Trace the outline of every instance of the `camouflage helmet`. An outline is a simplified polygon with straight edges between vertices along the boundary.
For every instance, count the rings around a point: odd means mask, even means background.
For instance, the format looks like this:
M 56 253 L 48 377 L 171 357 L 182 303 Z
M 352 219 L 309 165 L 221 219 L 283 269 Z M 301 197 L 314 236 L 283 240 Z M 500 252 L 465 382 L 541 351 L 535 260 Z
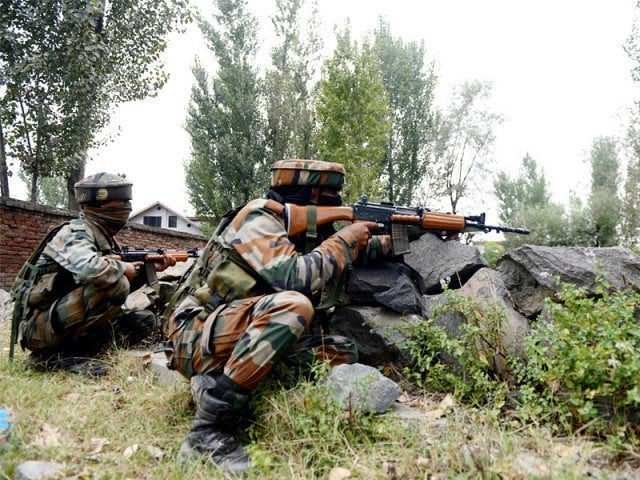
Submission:
M 113 200 L 132 200 L 132 183 L 126 180 L 123 176 L 103 172 L 89 176 L 77 182 L 74 186 L 76 199 L 79 204 L 83 204 L 93 202 L 101 202 Z
M 291 185 L 298 186 L 310 186 L 329 187 L 339 190 L 343 188 L 345 172 L 342 165 L 337 163 L 314 160 L 291 159 L 276 162 L 271 168 L 271 187 L 287 186 Z

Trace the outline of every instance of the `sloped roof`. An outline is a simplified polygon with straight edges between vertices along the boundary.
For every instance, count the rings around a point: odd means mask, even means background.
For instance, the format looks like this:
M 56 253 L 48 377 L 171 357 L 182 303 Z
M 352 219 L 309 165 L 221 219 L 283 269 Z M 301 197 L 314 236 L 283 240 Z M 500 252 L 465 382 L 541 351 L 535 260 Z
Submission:
M 179 217 L 188 223 L 192 223 L 197 222 L 197 220 L 193 220 L 183 215 L 159 201 L 157 201 L 131 214 L 130 217 L 131 218 L 138 216 L 150 210 L 155 207 L 159 206 L 165 209 L 169 212 Z

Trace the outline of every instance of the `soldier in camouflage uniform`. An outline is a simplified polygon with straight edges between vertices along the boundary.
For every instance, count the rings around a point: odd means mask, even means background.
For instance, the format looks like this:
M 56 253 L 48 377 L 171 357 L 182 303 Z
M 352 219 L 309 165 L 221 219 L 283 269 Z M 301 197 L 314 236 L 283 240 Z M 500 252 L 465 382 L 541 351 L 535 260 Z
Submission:
M 82 209 L 80 218 L 66 223 L 51 231 L 22 269 L 12 289 L 16 299 L 14 321 L 20 322 L 21 346 L 32 351 L 30 362 L 38 366 L 60 368 L 79 373 L 102 374 L 107 372 L 102 364 L 88 357 L 117 338 L 126 343 L 135 343 L 149 334 L 156 326 L 156 317 L 150 311 L 140 311 L 124 315 L 121 308 L 130 291 L 144 284 L 146 279 L 140 268 L 141 262 L 130 263 L 118 260 L 111 255 L 120 250 L 113 236 L 127 223 L 131 210 L 131 184 L 122 177 L 107 173 L 99 173 L 79 181 L 75 186 L 76 198 Z M 156 266 L 159 271 L 176 262 L 170 256 L 165 256 Z
M 285 204 L 338 206 L 342 203 L 339 193 L 344 181 L 344 171 L 341 165 L 327 162 L 300 160 L 278 161 L 272 168 L 271 189 L 265 198 L 252 201 L 222 221 L 188 279 L 172 300 L 169 311 L 169 365 L 187 377 L 198 392 L 196 417 L 180 449 L 181 459 L 208 457 L 228 471 L 242 471 L 249 467 L 249 458 L 232 432 L 247 403 L 249 391 L 261 381 L 279 360 L 297 367 L 309 366 L 315 359 L 329 360 L 332 365 L 356 362 L 357 350 L 352 340 L 339 336 L 310 335 L 315 313 L 311 298 L 331 280 L 335 280 L 363 251 L 370 258 L 391 255 L 391 243 L 388 236 L 377 236 L 372 240 L 371 230 L 377 227 L 376 223 L 366 222 L 351 224 L 336 233 L 331 226 L 312 229 L 313 246 L 307 247 L 309 238 L 290 238 L 287 233 L 287 217 Z

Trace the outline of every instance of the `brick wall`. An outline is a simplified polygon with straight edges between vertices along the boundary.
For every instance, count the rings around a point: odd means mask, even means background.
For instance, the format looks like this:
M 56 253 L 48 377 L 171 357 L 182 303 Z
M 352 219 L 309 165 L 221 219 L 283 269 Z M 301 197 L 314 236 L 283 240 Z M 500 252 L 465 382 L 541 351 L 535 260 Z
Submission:
M 13 199 L 0 198 L 0 289 L 9 290 L 18 271 L 49 230 L 63 222 L 77 218 L 77 214 L 68 211 L 51 208 Z M 120 231 L 116 237 L 121 246 L 128 246 L 132 248 L 158 248 L 185 249 L 194 247 L 203 248 L 207 241 L 207 237 L 164 229 L 134 224 Z

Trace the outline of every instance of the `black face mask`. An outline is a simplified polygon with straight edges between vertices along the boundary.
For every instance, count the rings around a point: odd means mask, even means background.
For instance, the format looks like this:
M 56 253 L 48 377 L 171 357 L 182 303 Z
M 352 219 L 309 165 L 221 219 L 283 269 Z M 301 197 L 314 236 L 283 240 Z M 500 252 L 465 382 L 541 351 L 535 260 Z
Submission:
M 131 201 L 125 201 L 121 204 L 108 206 L 102 205 L 85 205 L 82 209 L 84 217 L 103 228 L 109 235 L 114 235 L 126 225 L 132 210 Z
M 342 206 L 342 199 L 339 193 L 334 189 L 327 187 L 299 186 L 282 186 L 270 189 L 265 198 L 271 199 L 283 204 L 290 203 L 303 206 L 308 205 L 331 206 Z

